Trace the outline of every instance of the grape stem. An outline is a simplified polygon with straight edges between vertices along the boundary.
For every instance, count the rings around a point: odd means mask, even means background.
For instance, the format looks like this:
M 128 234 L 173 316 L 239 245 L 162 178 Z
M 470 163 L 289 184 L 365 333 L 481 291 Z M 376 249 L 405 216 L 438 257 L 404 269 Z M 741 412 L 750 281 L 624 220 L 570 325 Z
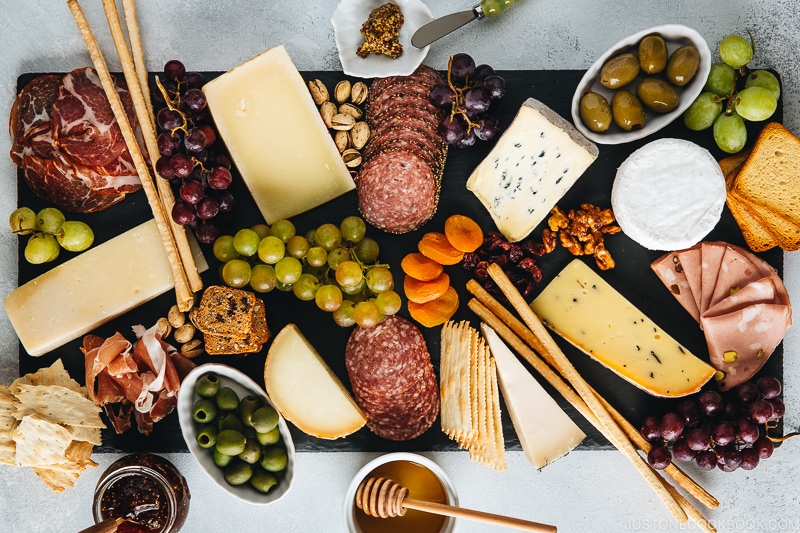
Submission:
M 453 92 L 455 96 L 454 100 L 451 106 L 450 121 L 454 120 L 455 115 L 458 114 L 462 115 L 467 125 L 466 134 L 467 136 L 471 132 L 472 128 L 480 128 L 479 123 L 473 122 L 468 116 L 466 111 L 462 106 L 465 99 L 464 94 L 466 91 L 475 87 L 474 85 L 470 85 L 468 75 L 465 79 L 464 88 L 456 87 L 452 81 L 452 74 L 451 76 L 453 56 L 450 56 L 448 63 L 447 80 L 448 85 Z
M 774 443 L 778 443 L 783 442 L 793 437 L 800 435 L 800 430 L 787 434 L 780 437 L 773 437 L 767 434 L 767 438 Z M 777 423 L 772 425 L 766 423 L 766 430 L 777 428 Z
M 170 133 L 173 134 L 177 131 L 182 131 L 186 134 L 188 134 L 188 126 L 190 119 L 179 109 L 180 102 L 175 103 L 169 95 L 169 91 L 164 87 L 160 80 L 159 76 L 156 76 L 155 79 L 157 87 L 162 95 L 169 110 L 177 113 L 182 119 L 183 124 L 170 130 Z M 177 98 L 180 99 L 180 87 L 181 81 L 177 80 L 178 87 L 176 91 Z

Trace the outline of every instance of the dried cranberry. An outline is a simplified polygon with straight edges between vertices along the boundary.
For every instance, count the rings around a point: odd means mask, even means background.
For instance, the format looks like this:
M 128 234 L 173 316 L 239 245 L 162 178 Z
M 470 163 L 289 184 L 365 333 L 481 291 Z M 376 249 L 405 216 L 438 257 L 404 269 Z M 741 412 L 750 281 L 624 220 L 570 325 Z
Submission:
M 475 277 L 479 282 L 484 283 L 490 278 L 486 269 L 476 268 L 473 273 Z
M 545 251 L 544 244 L 536 242 L 531 239 L 526 239 L 521 245 L 524 251 L 527 253 L 538 257 L 544 255 Z
M 465 270 L 469 271 L 473 271 L 480 260 L 479 256 L 475 253 L 465 253 L 462 262 L 462 266 Z

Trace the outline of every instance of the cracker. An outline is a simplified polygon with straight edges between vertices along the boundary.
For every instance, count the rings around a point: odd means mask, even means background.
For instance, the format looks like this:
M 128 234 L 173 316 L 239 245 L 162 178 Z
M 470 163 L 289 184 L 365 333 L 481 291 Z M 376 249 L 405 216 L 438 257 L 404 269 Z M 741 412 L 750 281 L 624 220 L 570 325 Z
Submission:
M 84 441 L 93 445 L 97 445 L 98 446 L 102 444 L 101 433 L 101 428 L 81 426 L 74 426 L 62 424 L 71 433 L 73 441 Z
M 73 479 L 79 477 L 74 472 L 59 470 L 43 467 L 33 467 L 32 469 L 41 480 L 55 493 L 60 493 L 65 491 L 67 487 L 72 488 L 74 487 Z
M 258 342 L 250 336 L 243 338 L 232 337 L 206 333 L 204 336 L 205 350 L 210 355 L 226 355 L 233 354 L 254 353 L 261 350 L 262 344 Z
M 50 421 L 37 414 L 33 414 L 22 417 L 18 426 L 12 431 L 11 435 L 16 445 L 15 463 L 19 466 L 43 466 L 54 465 L 67 462 L 65 452 L 71 441 L 70 432 L 58 424 Z
M 14 413 L 15 418 L 21 421 L 24 417 L 35 413 L 46 418 L 65 425 L 95 428 L 101 428 L 105 427 L 99 415 L 101 408 L 82 394 L 69 388 L 56 385 L 42 385 L 18 384 L 18 390 L 15 394 L 18 400 L 17 408 Z
M 0 464 L 15 465 L 15 445 L 11 437 L 11 432 L 16 426 L 18 422 L 13 414 L 15 407 L 15 399 L 11 391 L 10 387 L 0 385 Z
M 490 397 L 489 404 L 491 413 L 490 417 L 491 421 L 490 425 L 491 429 L 490 437 L 492 441 L 492 450 L 491 465 L 496 471 L 505 470 L 507 466 L 505 455 L 504 441 L 499 400 L 500 398 L 496 366 L 496 362 L 494 357 L 490 357 L 490 366 L 489 370 L 490 386 Z

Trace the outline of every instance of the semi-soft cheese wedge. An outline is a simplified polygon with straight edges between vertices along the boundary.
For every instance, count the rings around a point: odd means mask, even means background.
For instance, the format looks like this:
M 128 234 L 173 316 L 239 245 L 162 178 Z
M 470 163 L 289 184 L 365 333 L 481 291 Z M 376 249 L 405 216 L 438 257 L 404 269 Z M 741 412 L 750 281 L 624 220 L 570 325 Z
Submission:
M 630 382 L 655 396 L 672 397 L 684 396 L 698 391 L 715 373 L 714 368 L 699 359 L 663 330 L 612 287 L 580 259 L 574 259 L 554 279 L 531 304 L 533 311 L 552 329 L 567 340 Z
M 294 324 L 288 324 L 276 336 L 268 352 L 264 370 L 266 390 L 272 402 L 285 418 L 295 424 L 302 431 L 317 438 L 334 439 L 346 436 L 366 425 L 366 418 L 346 389 L 313 347 Z
M 174 287 L 174 279 L 160 233 L 154 220 L 150 220 L 63 263 L 16 289 L 5 298 L 4 305 L 9 318 L 27 352 L 33 356 L 40 356 L 78 337 L 160 295 Z M 192 248 L 198 270 L 203 273 L 209 266 L 193 239 Z
M 354 189 L 355 185 L 320 115 L 300 74 L 282 45 L 264 52 L 211 81 L 203 87 L 214 122 L 235 164 L 267 223 L 294 216 L 318 206 Z
M 467 182 L 467 188 L 474 193 L 490 213 L 501 233 L 510 241 L 518 241 L 524 238 L 545 218 L 556 203 L 571 187 L 597 157 L 599 152 L 596 146 L 575 129 L 573 125 L 539 101 L 529 98 L 524 102 L 513 121 L 486 158 L 475 169 Z
M 535 468 L 540 469 L 568 453 L 582 442 L 586 435 L 527 370 L 492 328 L 482 322 L 481 329 L 495 360 L 501 391 L 522 447 L 529 461 Z

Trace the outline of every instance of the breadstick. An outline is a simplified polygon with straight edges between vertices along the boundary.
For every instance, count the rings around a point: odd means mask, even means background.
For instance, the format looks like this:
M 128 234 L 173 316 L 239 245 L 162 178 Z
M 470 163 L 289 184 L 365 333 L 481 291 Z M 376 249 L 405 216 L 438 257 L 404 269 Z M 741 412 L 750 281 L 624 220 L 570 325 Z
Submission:
M 132 52 L 134 65 L 138 76 L 139 85 L 143 88 L 148 87 L 148 73 L 144 57 L 134 0 L 123 0 L 122 4 Z M 151 100 L 143 90 L 144 99 L 146 104 L 148 116 L 154 124 L 155 118 Z

